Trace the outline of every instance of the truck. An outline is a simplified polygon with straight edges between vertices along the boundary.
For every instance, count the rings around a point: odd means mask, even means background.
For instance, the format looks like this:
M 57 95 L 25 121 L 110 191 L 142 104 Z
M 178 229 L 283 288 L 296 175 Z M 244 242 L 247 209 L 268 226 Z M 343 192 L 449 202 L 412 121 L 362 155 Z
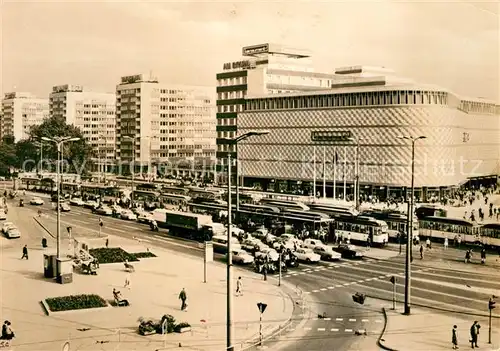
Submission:
M 211 216 L 163 209 L 157 209 L 153 211 L 153 219 L 157 222 L 158 227 L 168 229 L 169 234 L 180 237 L 201 242 L 208 241 L 215 235 L 219 235 L 221 230 L 224 228 L 220 223 L 214 223 Z

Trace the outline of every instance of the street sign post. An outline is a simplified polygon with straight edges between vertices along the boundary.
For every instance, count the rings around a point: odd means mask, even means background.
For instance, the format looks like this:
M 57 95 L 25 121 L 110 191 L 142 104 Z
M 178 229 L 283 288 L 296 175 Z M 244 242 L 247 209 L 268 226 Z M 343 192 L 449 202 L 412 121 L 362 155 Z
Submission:
M 260 314 L 260 319 L 259 324 L 260 322 L 259 329 L 259 345 L 262 349 L 263 347 L 263 342 L 262 323 L 262 316 L 266 309 L 267 308 L 267 304 L 263 303 L 257 303 L 257 306 L 259 310 Z
M 204 248 L 204 283 L 208 282 L 207 281 L 207 262 L 213 262 L 213 243 L 210 241 L 205 241 Z
M 395 276 L 391 276 L 390 281 L 392 283 L 393 287 L 393 296 L 392 301 L 393 299 L 393 308 L 391 309 L 395 310 L 396 308 L 396 280 Z

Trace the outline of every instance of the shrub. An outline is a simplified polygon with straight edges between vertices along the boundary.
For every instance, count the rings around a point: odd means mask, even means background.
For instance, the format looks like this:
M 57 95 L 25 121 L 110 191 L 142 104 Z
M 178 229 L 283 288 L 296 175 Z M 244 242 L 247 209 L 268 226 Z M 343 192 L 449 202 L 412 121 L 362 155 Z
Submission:
M 145 252 L 133 253 L 132 255 L 139 259 L 142 258 L 152 258 L 157 257 L 156 255 L 151 252 L 147 251 L 149 252 Z
M 100 264 L 111 263 L 119 263 L 124 262 L 127 260 L 130 262 L 138 261 L 135 255 L 129 253 L 120 248 L 99 248 L 95 249 L 90 249 L 88 253 L 98 260 Z
M 175 324 L 174 330 L 176 333 L 180 333 L 181 329 L 184 328 L 190 327 L 192 326 L 188 323 L 186 322 L 182 322 L 180 323 L 176 325 Z
M 103 298 L 97 295 L 93 294 L 89 295 L 84 294 L 80 295 L 73 295 L 60 297 L 50 298 L 45 299 L 50 311 L 54 312 L 72 310 L 87 309 L 94 308 L 107 307 L 107 302 Z

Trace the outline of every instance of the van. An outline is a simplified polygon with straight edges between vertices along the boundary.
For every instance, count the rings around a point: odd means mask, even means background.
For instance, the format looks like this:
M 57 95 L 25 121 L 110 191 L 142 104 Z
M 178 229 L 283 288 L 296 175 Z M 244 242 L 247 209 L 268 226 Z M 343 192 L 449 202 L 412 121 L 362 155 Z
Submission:
M 225 254 L 227 253 L 227 237 L 225 236 L 215 236 L 211 238 L 213 239 L 212 240 L 214 252 Z M 231 240 L 231 250 L 234 251 L 241 250 L 241 246 L 237 238 L 232 237 Z

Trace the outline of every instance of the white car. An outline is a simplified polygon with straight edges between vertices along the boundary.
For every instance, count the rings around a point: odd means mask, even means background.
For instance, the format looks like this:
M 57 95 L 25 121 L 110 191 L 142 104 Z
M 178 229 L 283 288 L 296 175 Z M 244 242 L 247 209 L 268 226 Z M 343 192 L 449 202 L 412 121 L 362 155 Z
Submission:
M 314 253 L 312 249 L 302 248 L 300 248 L 292 254 L 296 255 L 295 256 L 299 261 L 312 262 L 319 262 L 321 258 L 320 255 Z
M 30 200 L 30 204 L 32 205 L 36 205 L 39 206 L 44 205 L 44 200 L 39 197 L 34 197 Z
M 313 239 L 307 238 L 309 239 L 305 239 L 304 242 L 303 247 L 311 249 L 317 248 L 315 247 L 320 246 L 324 244 L 318 239 Z
M 257 238 L 265 238 L 268 233 L 269 233 L 267 229 L 265 228 L 258 228 L 253 234 L 252 232 L 252 236 L 256 237 Z
M 14 227 L 15 229 L 16 225 L 15 227 L 14 223 L 10 222 L 4 222 L 2 228 L 2 232 L 5 233 L 6 233 L 9 228 Z
M 67 203 L 63 202 L 64 203 L 60 203 L 60 211 L 63 212 L 70 212 L 71 208 L 70 207 Z M 57 210 L 57 207 L 56 208 Z
M 71 205 L 80 206 L 84 206 L 85 204 L 85 203 L 81 198 L 77 197 L 73 198 L 71 198 L 70 203 Z
M 326 260 L 340 260 L 342 255 L 340 253 L 333 250 L 333 247 L 321 244 L 323 245 L 321 245 L 316 246 L 313 250 L 313 252 L 319 255 L 320 255 L 321 259 Z
M 122 210 L 122 212 L 120 212 L 120 218 L 128 220 L 137 220 L 137 215 L 135 214 L 130 210 Z
M 279 255 L 276 250 L 273 249 L 268 247 L 265 247 L 255 253 L 255 258 L 266 258 L 266 256 L 269 260 L 270 261 L 274 262 L 279 260 Z
M 0 210 L 0 220 L 6 220 L 7 218 L 7 216 L 4 210 Z
M 106 206 L 102 206 L 95 209 L 95 213 L 98 214 L 107 216 L 111 216 L 113 214 L 113 210 L 110 207 Z
M 233 251 L 232 259 L 234 263 L 245 264 L 250 264 L 254 262 L 254 257 L 244 250 L 236 250 L 238 251 Z
M 99 205 L 96 201 L 92 200 L 89 200 L 85 202 L 84 205 L 85 208 L 96 209 Z
M 261 240 L 253 238 L 247 238 L 241 243 L 241 247 L 245 250 L 252 252 L 255 251 L 256 247 L 263 247 L 267 246 L 265 245 L 261 242 Z
M 7 230 L 6 237 L 10 239 L 16 238 L 20 238 L 21 236 L 19 229 L 16 227 L 11 227 Z
M 154 220 L 153 214 L 149 212 L 144 211 L 137 213 L 137 221 L 141 223 L 145 223 L 148 224 L 152 221 Z

